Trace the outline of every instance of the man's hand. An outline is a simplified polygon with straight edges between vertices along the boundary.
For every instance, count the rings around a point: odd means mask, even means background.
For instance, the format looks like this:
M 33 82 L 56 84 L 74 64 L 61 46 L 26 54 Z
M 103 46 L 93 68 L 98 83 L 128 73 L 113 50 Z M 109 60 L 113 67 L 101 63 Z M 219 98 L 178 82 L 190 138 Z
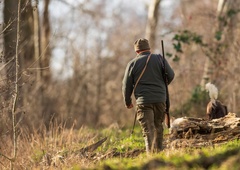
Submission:
M 127 106 L 125 106 L 129 109 L 133 108 L 133 104 L 131 102 L 131 104 Z

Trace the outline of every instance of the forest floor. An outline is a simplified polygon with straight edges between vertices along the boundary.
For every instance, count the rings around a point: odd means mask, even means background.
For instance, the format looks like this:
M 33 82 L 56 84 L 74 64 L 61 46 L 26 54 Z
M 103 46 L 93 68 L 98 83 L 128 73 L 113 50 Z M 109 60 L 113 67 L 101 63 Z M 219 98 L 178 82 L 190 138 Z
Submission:
M 171 131 L 166 130 L 164 137 L 164 150 L 159 153 L 151 155 L 146 155 L 144 143 L 140 127 L 137 124 L 133 135 L 130 135 L 130 128 L 124 127 L 120 127 L 116 124 L 104 129 L 92 129 L 87 127 L 83 127 L 79 129 L 66 129 L 60 126 L 54 126 L 47 132 L 41 134 L 37 133 L 31 135 L 21 136 L 18 141 L 18 151 L 17 158 L 14 163 L 14 169 L 39 169 L 88 170 L 133 170 L 182 169 L 213 169 L 223 170 L 227 169 L 236 170 L 240 170 L 240 119 L 233 114 L 223 118 L 212 121 L 207 121 L 197 118 L 181 118 L 177 125 L 173 122 Z M 5 147 L 1 147 L 1 153 L 6 154 L 11 153 L 12 145 L 9 139 L 2 137 L 1 144 L 5 143 Z M 2 156 L 0 159 L 0 169 L 9 169 L 9 161 Z
M 157 154 L 153 156 L 150 160 L 140 167 L 135 169 L 164 169 L 162 168 L 170 169 L 168 168 L 175 169 L 181 167 L 185 169 L 209 169 L 210 167 L 218 169 L 222 167 L 222 169 L 228 168 L 226 164 L 231 164 L 231 169 L 239 169 L 238 161 L 240 161 L 240 149 L 239 145 L 240 133 L 240 118 L 236 117 L 235 113 L 230 113 L 223 118 L 217 119 L 211 121 L 205 120 L 198 118 L 193 118 L 185 117 L 180 119 L 173 122 L 173 126 L 170 133 L 164 135 L 164 148 L 165 148 L 162 152 L 162 154 L 171 152 L 175 150 L 180 150 L 187 154 L 190 154 L 190 158 L 192 153 L 197 152 L 198 157 L 188 160 L 183 160 L 180 164 L 172 162 L 171 160 L 159 158 Z M 135 158 L 146 152 L 143 148 L 137 149 L 132 149 L 124 152 L 120 152 L 116 149 L 110 150 L 98 158 L 102 159 L 117 158 Z M 103 169 L 109 170 L 110 169 L 118 169 L 110 166 L 105 165 Z M 220 148 L 221 152 L 217 153 L 214 150 L 216 147 Z M 215 154 L 213 155 L 209 155 L 208 150 L 212 150 Z M 204 149 L 207 149 L 206 153 L 204 153 Z M 232 145 L 235 147 L 228 147 Z

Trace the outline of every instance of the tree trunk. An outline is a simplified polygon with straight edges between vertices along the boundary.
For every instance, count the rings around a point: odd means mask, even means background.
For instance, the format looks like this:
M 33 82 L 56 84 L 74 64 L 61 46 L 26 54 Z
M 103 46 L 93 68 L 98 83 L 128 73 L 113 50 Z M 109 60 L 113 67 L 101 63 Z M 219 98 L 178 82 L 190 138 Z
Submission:
M 42 51 L 41 64 L 42 68 L 42 72 L 43 84 L 47 85 L 51 79 L 51 75 L 49 67 L 50 63 L 51 52 L 50 39 L 51 30 L 49 16 L 49 8 L 50 0 L 45 0 L 44 7 L 43 19 L 42 32 L 42 45 L 41 43 Z
M 15 0 L 5 0 L 4 3 L 4 23 L 6 30 L 5 32 L 4 30 L 4 54 L 5 62 L 8 63 L 6 67 L 7 78 L 8 82 L 7 87 L 9 88 L 8 95 L 7 99 L 8 98 L 10 97 L 12 92 L 13 82 L 15 78 L 15 71 L 16 69 L 14 65 L 15 59 L 14 60 L 15 53 L 16 53 L 14 48 L 16 45 L 16 26 L 17 10 L 17 6 Z M 19 62 L 20 73 L 22 72 L 26 73 L 26 69 L 33 60 L 33 49 L 32 32 L 33 34 L 32 25 L 32 21 L 31 4 L 26 0 L 22 0 L 21 3 L 21 19 L 20 28 L 21 32 L 19 46 L 20 50 L 19 57 L 20 61 Z M 20 92 L 21 99 L 24 99 L 23 95 L 25 86 L 24 85 L 22 89 Z M 23 83 L 23 80 L 19 81 L 20 84 Z
M 5 97 L 6 97 L 7 100 L 11 95 L 12 89 L 13 88 L 12 84 L 14 81 L 15 77 L 15 71 L 14 73 L 15 67 L 15 57 L 16 37 L 16 30 L 17 24 L 16 20 L 17 16 L 17 6 L 15 1 L 13 0 L 4 0 L 4 30 L 5 28 L 4 35 L 4 55 L 5 63 L 9 63 L 6 66 L 6 71 L 7 83 L 6 87 L 9 88 L 8 91 L 8 92 Z
M 146 30 L 146 37 L 149 41 L 152 51 L 153 50 L 155 49 L 156 30 L 158 22 L 158 17 L 160 1 L 162 0 L 152 0 L 149 6 L 148 13 L 148 20 Z
M 44 120 L 46 126 L 48 126 L 52 118 L 54 111 L 54 109 L 51 100 L 48 95 L 48 90 L 51 79 L 51 75 L 49 66 L 50 64 L 51 53 L 50 38 L 51 30 L 49 16 L 49 8 L 50 0 L 44 0 L 44 7 L 42 25 L 43 23 L 41 33 L 42 33 L 41 40 L 41 56 L 40 60 L 41 74 L 41 85 L 40 94 L 38 95 L 42 95 L 42 113 L 41 113 Z
M 40 47 L 40 34 L 39 27 L 40 29 L 39 22 L 39 16 L 38 5 L 38 1 L 36 0 L 37 1 L 32 1 L 33 12 L 33 16 L 34 34 L 34 56 L 36 64 L 36 69 L 35 67 L 36 75 L 36 89 L 35 89 L 37 93 L 38 99 L 33 102 L 38 106 L 38 110 L 41 114 L 42 110 L 43 104 L 43 98 L 41 78 L 41 63 L 40 52 L 41 54 Z
M 212 50 L 207 54 L 209 54 L 206 59 L 204 67 L 204 70 L 200 85 L 204 89 L 207 82 L 215 81 L 215 80 L 218 76 L 220 71 L 224 68 L 220 65 L 225 58 L 224 59 L 224 54 L 226 50 L 227 49 L 221 46 L 224 43 L 228 43 L 226 37 L 228 36 L 229 32 L 225 31 L 230 29 L 228 28 L 231 27 L 231 23 L 230 25 L 228 19 L 231 18 L 228 14 L 229 10 L 233 8 L 231 1 L 221 0 L 219 0 L 218 3 L 216 21 L 216 27 L 214 27 L 212 38 L 211 42 L 208 44 L 212 45 Z

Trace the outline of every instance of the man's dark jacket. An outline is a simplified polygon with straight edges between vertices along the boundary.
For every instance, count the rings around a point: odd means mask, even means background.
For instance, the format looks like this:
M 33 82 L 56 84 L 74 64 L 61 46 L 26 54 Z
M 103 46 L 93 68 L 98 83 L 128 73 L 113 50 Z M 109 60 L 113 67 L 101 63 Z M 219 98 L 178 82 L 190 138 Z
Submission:
M 167 101 L 166 100 L 166 87 L 164 83 L 163 74 L 163 58 L 161 55 L 157 54 L 151 54 L 151 56 L 145 71 L 137 85 L 134 94 L 136 101 L 137 104 L 158 103 Z M 150 52 L 144 52 L 139 55 L 135 58 L 129 62 L 126 68 L 124 77 L 122 83 L 122 91 L 124 99 L 125 105 L 128 106 L 132 103 L 131 99 L 131 95 L 133 91 L 134 87 L 135 84 L 142 71 L 143 70 Z M 165 61 L 165 65 L 167 74 L 168 84 L 170 84 L 174 77 L 174 72 L 167 61 L 166 59 Z

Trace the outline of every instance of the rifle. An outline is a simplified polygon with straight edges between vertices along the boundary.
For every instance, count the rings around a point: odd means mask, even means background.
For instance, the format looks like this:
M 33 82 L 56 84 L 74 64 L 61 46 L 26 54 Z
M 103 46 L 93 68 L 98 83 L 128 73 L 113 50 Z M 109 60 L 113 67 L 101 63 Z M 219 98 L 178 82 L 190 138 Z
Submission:
M 164 47 L 163 40 L 161 40 L 162 51 L 163 63 L 163 76 L 166 89 L 166 107 L 165 114 L 166 114 L 165 118 L 165 122 L 168 128 L 170 128 L 170 116 L 169 112 L 170 104 L 169 95 L 168 86 L 168 82 L 166 69 L 165 62 L 166 62 L 165 60 Z

